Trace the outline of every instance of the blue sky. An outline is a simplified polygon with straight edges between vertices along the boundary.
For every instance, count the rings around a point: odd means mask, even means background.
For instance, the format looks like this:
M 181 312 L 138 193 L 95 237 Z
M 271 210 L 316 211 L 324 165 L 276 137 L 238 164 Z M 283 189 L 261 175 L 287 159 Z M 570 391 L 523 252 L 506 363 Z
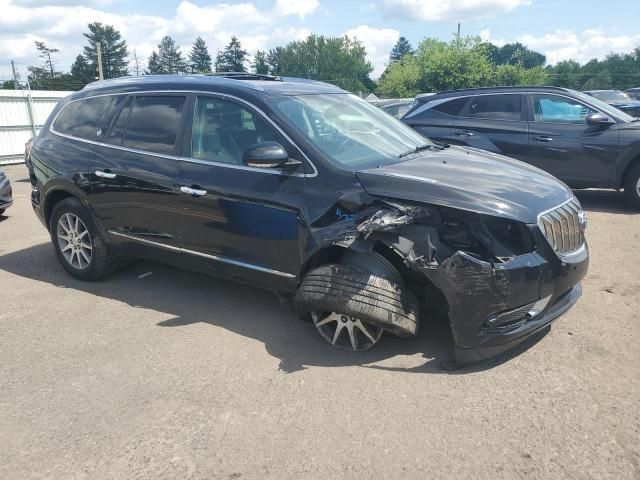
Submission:
M 568 59 L 585 62 L 594 57 L 601 58 L 611 51 L 624 52 L 640 45 L 640 0 L 611 0 L 607 2 L 588 0 L 367 0 L 361 2 L 330 0 L 252 0 L 219 2 L 208 0 L 187 0 L 177 1 L 153 0 L 0 0 L 0 79 L 8 78 L 10 71 L 9 61 L 13 58 L 22 72 L 27 65 L 38 63 L 33 43 L 37 39 L 61 50 L 58 59 L 59 69 L 66 69 L 85 43 L 82 34 L 88 21 L 99 21 L 112 24 L 121 30 L 131 49 L 145 60 L 165 33 L 173 36 L 186 52 L 196 35 L 203 35 L 213 53 L 222 48 L 232 34 L 236 34 L 251 53 L 258 49 L 267 49 L 313 33 L 355 36 L 364 43 L 377 77 L 385 67 L 389 51 L 399 36 L 404 34 L 414 45 L 427 36 L 450 40 L 459 20 L 462 24 L 462 34 L 479 35 L 497 44 L 518 40 L 546 54 L 550 63 Z

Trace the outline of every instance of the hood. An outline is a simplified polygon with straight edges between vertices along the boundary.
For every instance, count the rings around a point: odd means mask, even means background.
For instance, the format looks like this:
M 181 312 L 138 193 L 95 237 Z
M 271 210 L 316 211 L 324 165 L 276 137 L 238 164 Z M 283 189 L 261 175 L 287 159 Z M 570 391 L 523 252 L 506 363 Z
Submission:
M 536 223 L 538 214 L 555 207 L 571 198 L 574 194 L 568 187 L 548 173 L 524 163 L 496 154 L 472 148 L 452 146 L 441 151 L 427 150 L 411 156 L 405 161 L 355 173 L 366 192 L 372 195 L 444 206 L 507 218 L 531 224 Z

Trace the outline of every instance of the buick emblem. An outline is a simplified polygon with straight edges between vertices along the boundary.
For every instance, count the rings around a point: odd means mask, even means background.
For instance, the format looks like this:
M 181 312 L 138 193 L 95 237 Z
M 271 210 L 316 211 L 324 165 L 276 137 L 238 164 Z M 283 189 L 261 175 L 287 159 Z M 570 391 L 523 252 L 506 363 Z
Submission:
M 578 219 L 581 230 L 585 231 L 587 224 L 587 219 L 586 214 L 581 208 L 578 212 Z

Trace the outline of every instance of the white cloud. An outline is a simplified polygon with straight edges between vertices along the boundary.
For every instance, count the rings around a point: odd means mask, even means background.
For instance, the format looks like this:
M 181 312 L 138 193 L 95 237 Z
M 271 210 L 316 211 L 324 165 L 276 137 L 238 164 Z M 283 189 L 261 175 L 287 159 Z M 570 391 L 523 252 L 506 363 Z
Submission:
M 296 15 L 302 18 L 312 13 L 317 9 L 319 4 L 318 0 L 277 0 L 276 5 L 276 10 L 283 15 Z
M 559 30 L 539 36 L 525 34 L 509 40 L 509 42 L 518 41 L 530 48 L 546 55 L 548 64 L 555 64 L 564 60 L 574 60 L 583 64 L 594 58 L 603 59 L 608 53 L 627 53 L 640 45 L 640 34 L 624 35 L 608 33 L 601 29 L 588 29 L 581 32 L 576 32 L 572 30 Z M 504 39 L 494 39 L 490 37 L 490 32 L 486 29 L 487 39 L 498 46 L 508 42 Z M 482 30 L 481 37 L 486 32 Z
M 518 7 L 530 4 L 530 0 L 414 0 L 384 0 L 384 9 L 387 14 L 406 20 L 421 21 L 466 20 L 508 12 Z
M 351 38 L 356 38 L 362 42 L 366 49 L 368 60 L 371 62 L 374 69 L 372 75 L 373 79 L 379 77 L 383 72 L 388 61 L 390 51 L 399 38 L 399 31 L 387 28 L 373 28 L 366 25 L 361 25 L 348 30 L 344 34 Z

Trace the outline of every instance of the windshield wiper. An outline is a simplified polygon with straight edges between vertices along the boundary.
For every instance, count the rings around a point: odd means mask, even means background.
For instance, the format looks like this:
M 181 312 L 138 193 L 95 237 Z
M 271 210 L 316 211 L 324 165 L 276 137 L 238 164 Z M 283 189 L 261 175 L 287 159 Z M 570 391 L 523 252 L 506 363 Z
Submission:
M 399 158 L 401 158 L 424 150 L 431 149 L 441 150 L 445 148 L 434 144 L 423 144 L 412 149 L 399 155 Z

